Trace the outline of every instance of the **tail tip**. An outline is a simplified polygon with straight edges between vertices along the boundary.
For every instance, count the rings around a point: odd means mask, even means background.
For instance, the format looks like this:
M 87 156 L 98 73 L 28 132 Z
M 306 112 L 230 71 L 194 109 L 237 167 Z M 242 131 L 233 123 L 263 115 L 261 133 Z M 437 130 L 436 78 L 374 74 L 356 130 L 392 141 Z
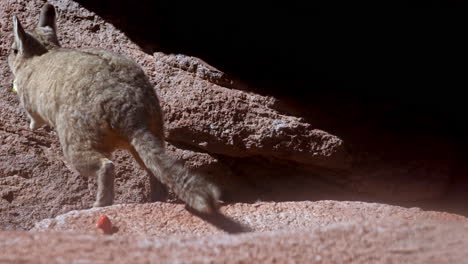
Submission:
M 191 207 L 195 210 L 201 213 L 206 214 L 214 214 L 218 212 L 219 210 L 219 201 L 221 193 L 219 188 L 217 186 L 210 184 L 206 190 L 205 192 L 202 192 L 196 195 L 192 200 L 190 206 Z

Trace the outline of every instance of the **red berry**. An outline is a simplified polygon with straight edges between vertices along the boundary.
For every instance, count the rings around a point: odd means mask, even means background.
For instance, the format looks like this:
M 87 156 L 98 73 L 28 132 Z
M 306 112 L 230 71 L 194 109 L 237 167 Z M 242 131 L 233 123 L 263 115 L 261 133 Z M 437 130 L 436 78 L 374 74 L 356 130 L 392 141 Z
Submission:
M 97 223 L 97 228 L 102 230 L 104 234 L 111 234 L 112 232 L 112 225 L 109 219 L 106 215 L 101 215 L 98 220 Z

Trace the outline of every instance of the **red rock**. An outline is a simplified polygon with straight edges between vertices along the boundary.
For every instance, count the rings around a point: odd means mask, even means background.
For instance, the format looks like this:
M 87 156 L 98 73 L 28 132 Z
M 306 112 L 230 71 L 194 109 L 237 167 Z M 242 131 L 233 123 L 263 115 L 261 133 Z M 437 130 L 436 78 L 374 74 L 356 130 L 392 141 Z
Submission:
M 221 210 L 225 217 L 211 223 L 191 214 L 181 205 L 162 203 L 131 205 L 116 205 L 104 208 L 71 212 L 39 223 L 34 230 L 27 232 L 0 232 L 0 263 L 60 263 L 81 260 L 93 263 L 104 263 L 110 260 L 114 263 L 292 263 L 412 263 L 416 264 L 431 263 L 465 263 L 468 256 L 468 219 L 459 215 L 371 203 L 322 201 L 312 202 L 237 204 L 224 206 Z M 92 227 L 86 224 L 103 214 L 115 215 L 113 221 L 119 225 L 119 232 L 112 236 L 94 236 Z M 236 231 L 234 222 L 250 228 L 247 232 L 231 234 L 227 231 Z
M 33 132 L 29 130 L 26 116 L 19 106 L 17 96 L 11 92 L 13 79 L 5 60 L 11 41 L 11 17 L 17 14 L 26 27 L 34 26 L 43 0 L 26 1 L 0 1 L 1 30 L 0 53 L 0 230 L 34 230 L 26 232 L 0 231 L 0 263 L 53 263 L 78 261 L 97 263 L 193 262 L 238 263 L 463 263 L 467 260 L 467 221 L 465 217 L 453 214 L 369 203 L 324 201 L 316 202 L 301 202 L 297 200 L 343 199 L 344 190 L 374 195 L 379 198 L 412 199 L 435 198 L 444 193 L 450 180 L 453 150 L 425 137 L 406 138 L 391 148 L 394 143 L 392 136 L 368 138 L 366 131 L 351 119 L 341 120 L 340 127 L 333 127 L 333 132 L 312 119 L 290 114 L 278 99 L 249 92 L 221 72 L 190 56 L 158 53 L 146 55 L 120 31 L 97 15 L 71 0 L 50 0 L 57 7 L 60 15 L 58 26 L 61 42 L 66 47 L 101 47 L 132 56 L 144 67 L 158 91 L 165 113 L 169 154 L 187 161 L 187 166 L 210 172 L 212 177 L 231 190 L 232 200 L 248 199 L 293 200 L 298 202 L 276 203 L 232 204 L 220 209 L 226 218 L 208 220 L 193 216 L 181 204 L 161 203 L 148 203 L 147 192 L 149 188 L 145 174 L 125 152 L 116 153 L 116 205 L 100 209 L 80 210 L 90 207 L 94 199 L 95 190 L 94 179 L 83 178 L 65 166 L 57 138 L 52 130 L 43 129 Z M 112 223 L 120 229 L 114 236 L 95 236 L 95 220 L 104 214 L 113 216 Z M 356 145 L 373 145 L 377 152 L 349 151 L 348 138 L 354 133 L 357 137 Z M 332 183 L 331 191 L 325 184 L 310 184 L 318 175 Z M 455 204 L 449 200 L 439 206 L 440 210 L 454 210 Z M 461 185 L 461 200 L 466 213 L 466 188 Z M 250 232 L 234 235 L 226 233 L 242 231 L 245 226 Z M 244 195 L 250 187 L 252 197 Z M 323 106 L 334 101 L 324 101 Z M 180 145 L 190 149 L 178 149 Z

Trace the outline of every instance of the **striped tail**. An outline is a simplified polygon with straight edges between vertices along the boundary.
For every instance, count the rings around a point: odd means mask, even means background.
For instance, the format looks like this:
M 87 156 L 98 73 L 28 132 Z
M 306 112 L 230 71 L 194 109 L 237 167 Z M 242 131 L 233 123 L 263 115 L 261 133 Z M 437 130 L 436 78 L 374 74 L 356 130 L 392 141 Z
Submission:
M 140 131 L 134 134 L 131 140 L 131 144 L 139 155 L 148 169 L 164 184 L 174 192 L 177 197 L 183 201 L 189 206 L 199 212 L 204 213 L 215 213 L 218 209 L 218 202 L 220 194 L 218 187 L 207 181 L 202 177 L 189 171 L 178 161 L 173 159 L 165 154 L 164 146 L 164 142 L 148 131 Z

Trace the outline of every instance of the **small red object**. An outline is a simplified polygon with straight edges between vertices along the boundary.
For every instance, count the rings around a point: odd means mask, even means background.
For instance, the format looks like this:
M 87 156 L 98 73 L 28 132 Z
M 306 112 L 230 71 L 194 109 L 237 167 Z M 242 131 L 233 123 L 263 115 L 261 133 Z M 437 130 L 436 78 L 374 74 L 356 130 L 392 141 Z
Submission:
M 102 230 L 104 234 L 112 234 L 112 226 L 111 222 L 107 216 L 105 215 L 101 215 L 98 220 L 97 223 L 97 228 Z

